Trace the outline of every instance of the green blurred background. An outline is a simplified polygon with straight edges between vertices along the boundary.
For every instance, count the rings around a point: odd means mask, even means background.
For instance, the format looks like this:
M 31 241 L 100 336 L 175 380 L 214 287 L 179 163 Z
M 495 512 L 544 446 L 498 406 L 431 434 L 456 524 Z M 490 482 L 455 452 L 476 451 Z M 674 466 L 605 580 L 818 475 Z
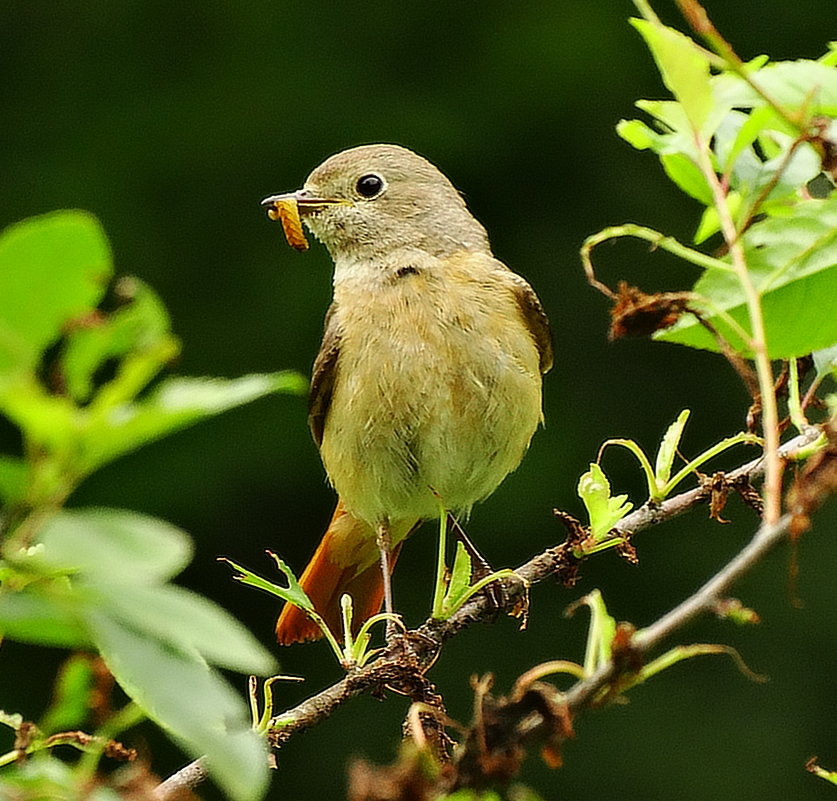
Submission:
M 688 240 L 696 224 L 697 206 L 668 183 L 653 156 L 633 152 L 613 131 L 637 98 L 663 96 L 652 61 L 627 21 L 631 3 L 584 0 L 528 2 L 344 2 L 100 0 L 0 4 L 0 220 L 5 224 L 55 208 L 80 207 L 98 214 L 112 240 L 119 272 L 139 275 L 163 295 L 185 347 L 175 371 L 191 375 L 236 375 L 288 367 L 307 372 L 317 349 L 330 289 L 330 261 L 321 246 L 302 256 L 290 250 L 258 204 L 267 194 L 294 189 L 325 156 L 353 145 L 375 141 L 401 143 L 432 159 L 465 193 L 470 207 L 491 233 L 495 253 L 534 284 L 554 324 L 558 360 L 545 385 L 546 421 L 522 467 L 472 517 L 468 529 L 494 565 L 517 564 L 564 536 L 550 509 L 581 513 L 574 486 L 604 438 L 628 435 L 651 449 L 682 407 L 693 409 L 684 447 L 691 454 L 742 427 L 748 400 L 734 373 L 717 356 L 644 341 L 607 343 L 605 300 L 585 284 L 576 250 L 585 236 L 608 224 L 636 220 Z M 767 685 L 752 684 L 722 658 L 704 658 L 677 667 L 631 694 L 631 705 L 585 715 L 557 773 L 529 759 L 522 777 L 548 798 L 811 799 L 833 797 L 833 789 L 805 773 L 801 765 L 813 753 L 837 768 L 833 574 L 837 547 L 827 537 L 837 519 L 832 507 L 798 549 L 800 609 L 790 603 L 788 548 L 775 554 L 742 583 L 737 594 L 765 618 L 754 630 L 707 620 L 683 635 L 684 640 L 734 643 L 751 667 L 772 677 Z M 86 481 L 71 502 L 133 508 L 171 520 L 193 534 L 198 554 L 182 580 L 235 612 L 268 644 L 276 609 L 271 599 L 233 584 L 218 554 L 267 573 L 267 547 L 301 569 L 330 515 L 333 499 L 308 431 L 303 398 L 270 398 L 146 448 Z M 456 719 L 470 718 L 469 675 L 493 670 L 502 692 L 522 670 L 549 658 L 581 658 L 586 618 L 562 619 L 565 605 L 600 586 L 615 617 L 645 625 L 689 593 L 740 547 L 756 524 L 750 512 L 733 500 L 727 527 L 709 523 L 703 510 L 637 538 L 641 563 L 633 568 L 609 554 L 588 562 L 574 591 L 550 583 L 533 590 L 530 629 L 520 634 L 511 620 L 468 633 L 451 643 L 432 672 Z M 406 701 L 362 698 L 283 750 L 270 798 L 340 798 L 347 759 L 356 754 L 387 762 L 396 752 Z M 834 0 L 710 2 L 708 11 L 742 56 L 818 57 L 834 32 Z M 61 654 L 6 644 L 0 654 L 0 706 L 37 718 L 47 697 L 43 687 Z M 692 270 L 637 245 L 602 248 L 598 261 L 605 280 L 627 277 L 645 288 L 682 288 L 695 278 Z M 430 608 L 433 532 L 426 528 L 405 549 L 395 582 L 397 604 L 413 624 Z M 308 677 L 305 685 L 280 688 L 278 704 L 289 705 L 340 677 L 324 644 L 283 650 L 283 671 Z M 642 498 L 642 477 L 629 456 L 614 452 L 604 462 L 617 490 Z M 158 770 L 169 773 L 184 760 L 149 726 L 142 729 Z M 672 3 L 659 1 L 657 11 L 679 25 Z M 4 442 L 14 448 L 14 431 L 2 428 Z

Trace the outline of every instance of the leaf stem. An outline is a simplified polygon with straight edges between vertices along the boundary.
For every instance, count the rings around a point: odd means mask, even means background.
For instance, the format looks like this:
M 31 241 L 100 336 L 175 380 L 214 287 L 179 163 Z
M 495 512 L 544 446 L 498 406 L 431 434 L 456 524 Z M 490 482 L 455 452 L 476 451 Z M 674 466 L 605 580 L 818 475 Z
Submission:
M 766 335 L 760 295 L 753 282 L 749 272 L 743 247 L 733 219 L 726 202 L 725 191 L 714 169 L 708 152 L 709 146 L 700 132 L 694 131 L 699 168 L 711 190 L 722 233 L 729 250 L 732 265 L 744 293 L 752 330 L 751 342 L 762 405 L 762 418 L 765 447 L 765 472 L 764 495 L 765 504 L 764 521 L 769 524 L 775 523 L 781 515 L 781 497 L 782 463 L 778 455 L 779 443 L 779 422 L 772 367 L 767 350 Z
M 666 483 L 662 491 L 663 497 L 667 497 L 680 482 L 710 459 L 738 443 L 761 443 L 760 438 L 750 433 L 742 432 L 736 435 L 724 439 L 708 449 L 687 464 L 672 478 Z
M 713 66 L 723 69 L 727 69 L 739 76 L 751 89 L 764 99 L 766 103 L 774 109 L 778 115 L 802 133 L 802 124 L 801 115 L 793 114 L 755 82 L 751 76 L 746 65 L 710 20 L 705 9 L 697 0 L 674 0 L 677 6 L 695 34 L 702 38 L 721 60 L 720 64 L 713 62 Z
M 447 513 L 441 502 L 439 507 L 440 513 L 439 542 L 436 571 L 436 578 L 432 609 L 432 617 L 435 619 L 443 619 L 444 615 L 444 607 L 446 567 L 445 555 L 446 551 L 447 521 Z
M 606 440 L 602 445 L 599 450 L 597 458 L 597 463 L 601 459 L 604 449 L 610 445 L 619 445 L 630 451 L 636 457 L 645 473 L 649 494 L 650 500 L 658 500 L 665 496 L 660 495 L 661 489 L 657 484 L 656 476 L 653 468 L 647 456 L 640 446 L 634 440 L 617 438 Z
M 614 293 L 596 278 L 591 257 L 592 249 L 603 242 L 616 238 L 629 237 L 637 238 L 650 242 L 655 248 L 659 248 L 703 269 L 733 272 L 729 264 L 699 251 L 686 246 L 673 237 L 650 228 L 632 223 L 625 223 L 617 226 L 609 226 L 586 238 L 580 250 L 580 255 L 589 283 L 610 297 L 614 297 Z

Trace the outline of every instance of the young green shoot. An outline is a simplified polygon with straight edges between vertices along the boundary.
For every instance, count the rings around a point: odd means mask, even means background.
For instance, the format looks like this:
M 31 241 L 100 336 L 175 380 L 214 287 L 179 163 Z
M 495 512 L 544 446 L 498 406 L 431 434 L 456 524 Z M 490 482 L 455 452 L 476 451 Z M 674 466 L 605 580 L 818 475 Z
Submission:
M 232 578 L 241 583 L 264 591 L 294 605 L 305 612 L 320 629 L 338 659 L 342 663 L 344 659 L 344 653 L 336 638 L 323 619 L 316 611 L 310 599 L 304 591 L 289 566 L 275 554 L 267 550 L 268 555 L 274 560 L 279 571 L 283 573 L 288 582 L 288 587 L 283 587 L 267 580 L 227 558 L 222 557 L 218 560 L 225 562 L 239 573 Z
M 582 475 L 578 484 L 578 494 L 587 509 L 590 526 L 590 539 L 593 543 L 592 547 L 584 544 L 583 553 L 588 555 L 623 542 L 623 538 L 609 536 L 616 524 L 630 512 L 633 506 L 627 499 L 627 495 L 611 496 L 610 484 L 599 464 L 591 463 L 588 472 Z
M 435 581 L 432 610 L 432 618 L 437 619 L 444 619 L 443 604 L 446 590 L 447 568 L 445 556 L 446 552 L 447 530 L 447 511 L 439 499 L 439 518 L 440 522 Z
M 661 503 L 686 478 L 708 461 L 733 446 L 744 443 L 761 443 L 760 438 L 753 434 L 742 432 L 722 440 L 709 448 L 690 461 L 673 476 L 671 474 L 682 436 L 690 411 L 686 408 L 678 416 L 665 433 L 658 450 L 654 467 L 643 450 L 635 441 L 628 439 L 608 439 L 600 448 L 598 457 L 600 461 L 606 447 L 616 445 L 626 448 L 636 457 L 646 477 L 650 503 Z
M 279 681 L 300 682 L 305 680 L 301 677 L 289 675 L 277 675 L 266 679 L 262 686 L 262 709 L 259 711 L 258 686 L 258 679 L 254 676 L 249 676 L 249 696 L 253 729 L 260 735 L 266 735 L 270 727 L 273 718 L 274 698 L 273 685 Z
M 454 614 L 471 598 L 492 582 L 505 578 L 512 578 L 520 580 L 516 573 L 511 569 L 507 568 L 495 571 L 481 578 L 473 584 L 470 583 L 472 565 L 471 559 L 462 543 L 457 542 L 454 564 L 445 592 L 441 598 L 439 614 L 434 613 L 434 619 L 446 620 Z
M 342 663 L 346 669 L 361 668 L 374 656 L 381 652 L 382 648 L 368 649 L 371 641 L 371 628 L 378 623 L 390 621 L 403 629 L 403 624 L 399 615 L 384 612 L 376 614 L 364 621 L 356 636 L 352 636 L 353 609 L 351 595 L 345 594 L 340 598 L 341 605 L 344 642 Z

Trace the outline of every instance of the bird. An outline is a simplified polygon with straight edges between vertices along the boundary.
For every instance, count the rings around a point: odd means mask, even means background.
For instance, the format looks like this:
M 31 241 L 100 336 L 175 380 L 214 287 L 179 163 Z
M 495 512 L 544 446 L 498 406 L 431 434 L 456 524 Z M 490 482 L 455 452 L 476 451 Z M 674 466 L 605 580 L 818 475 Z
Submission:
M 309 425 L 338 503 L 326 531 L 299 582 L 332 632 L 341 631 L 341 595 L 351 595 L 356 625 L 391 604 L 390 575 L 405 539 L 424 521 L 448 512 L 461 518 L 493 492 L 520 463 L 542 419 L 542 377 L 554 363 L 552 337 L 546 311 L 529 283 L 493 255 L 487 234 L 450 180 L 425 158 L 398 144 L 371 144 L 354 147 L 331 156 L 311 172 L 300 191 L 267 197 L 264 206 L 294 201 L 304 226 L 325 246 L 334 263 L 332 302 L 326 313 L 322 343 L 313 365 L 309 399 Z M 283 645 L 320 638 L 320 628 L 300 609 L 286 602 L 276 625 L 277 640 Z

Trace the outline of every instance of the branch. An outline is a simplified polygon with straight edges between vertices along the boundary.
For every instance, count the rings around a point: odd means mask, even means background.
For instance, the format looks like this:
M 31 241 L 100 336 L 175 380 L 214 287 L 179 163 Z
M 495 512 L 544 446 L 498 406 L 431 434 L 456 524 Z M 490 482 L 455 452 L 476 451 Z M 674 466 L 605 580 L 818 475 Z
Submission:
M 348 674 L 335 684 L 272 719 L 268 736 L 272 747 L 279 747 L 295 735 L 319 723 L 352 698 L 368 690 L 382 692 L 387 688 L 414 698 L 418 678 L 438 659 L 444 642 L 475 623 L 487 622 L 497 615 L 485 595 L 479 595 L 467 602 L 450 618 L 444 621 L 429 620 L 389 647 L 372 664 Z M 642 654 L 649 652 L 666 638 L 705 611 L 712 609 L 736 580 L 758 562 L 764 554 L 787 534 L 790 519 L 786 515 L 775 524 L 762 525 L 748 545 L 696 593 L 650 626 L 636 633 L 632 639 L 632 648 Z M 621 520 L 614 530 L 613 537 L 626 537 L 679 516 L 709 498 L 710 489 L 698 487 L 655 505 L 646 504 Z M 569 550 L 566 542 L 539 554 L 514 571 L 528 585 L 538 583 L 566 567 Z M 599 691 L 616 675 L 617 668 L 611 661 L 567 691 L 565 698 L 570 711 L 575 713 L 590 705 Z M 195 787 L 207 778 L 205 765 L 199 758 L 159 784 L 154 793 L 155 801 L 165 801 L 182 789 Z M 764 459 L 759 457 L 726 474 L 729 480 L 752 480 L 764 474 Z M 819 429 L 813 427 L 783 445 L 779 454 L 787 458 L 819 437 Z
M 668 637 L 691 622 L 704 612 L 715 610 L 733 584 L 756 564 L 789 533 L 792 515 L 784 515 L 775 524 L 763 523 L 748 544 L 714 576 L 693 594 L 649 626 L 636 632 L 631 639 L 630 648 L 635 654 L 644 655 L 657 647 Z M 607 686 L 618 675 L 618 666 L 611 660 L 604 664 L 592 675 L 573 686 L 565 695 L 565 701 L 571 713 L 575 714 L 592 704 L 601 689 Z
M 181 797 L 182 793 L 199 785 L 208 778 L 204 757 L 200 758 L 185 766 L 161 783 L 152 791 L 152 798 L 156 801 L 165 801 L 165 799 Z

